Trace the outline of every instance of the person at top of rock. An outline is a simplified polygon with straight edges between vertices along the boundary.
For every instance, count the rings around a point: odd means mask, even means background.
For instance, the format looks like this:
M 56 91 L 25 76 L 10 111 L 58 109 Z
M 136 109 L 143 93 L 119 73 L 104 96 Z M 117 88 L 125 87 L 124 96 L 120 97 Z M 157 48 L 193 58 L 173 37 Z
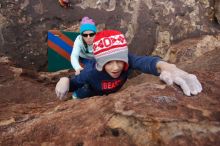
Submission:
M 59 4 L 63 7 L 66 8 L 70 6 L 70 0 L 58 0 Z
M 96 34 L 93 44 L 93 49 L 94 59 L 90 60 L 80 74 L 75 76 L 67 77 L 62 77 L 58 82 L 55 89 L 57 97 L 62 100 L 67 99 L 66 92 L 73 92 L 73 99 L 80 99 L 98 95 L 107 95 L 111 93 L 117 92 L 123 85 L 126 81 L 128 77 L 130 70 L 136 69 L 144 73 L 147 73 L 159 76 L 162 81 L 169 85 L 174 83 L 178 85 L 182 88 L 184 94 L 188 96 L 196 95 L 202 91 L 202 87 L 196 76 L 188 73 L 178 68 L 174 65 L 161 60 L 161 58 L 152 56 L 138 56 L 128 53 L 128 48 L 126 40 L 124 36 L 120 31 L 114 30 L 105 30 Z

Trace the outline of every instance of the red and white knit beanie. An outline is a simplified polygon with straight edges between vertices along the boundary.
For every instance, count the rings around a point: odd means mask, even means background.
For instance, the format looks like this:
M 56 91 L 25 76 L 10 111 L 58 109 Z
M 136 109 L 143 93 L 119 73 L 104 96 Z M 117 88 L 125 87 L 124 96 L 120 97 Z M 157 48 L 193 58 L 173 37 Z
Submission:
M 93 53 L 96 60 L 97 61 L 96 66 L 96 67 L 98 71 L 102 71 L 103 67 L 106 63 L 110 61 L 117 60 L 123 61 L 125 62 L 127 67 L 128 67 L 128 48 L 126 40 L 124 36 L 120 31 L 114 30 L 103 30 L 105 31 L 98 32 L 96 35 L 94 39 L 93 46 Z

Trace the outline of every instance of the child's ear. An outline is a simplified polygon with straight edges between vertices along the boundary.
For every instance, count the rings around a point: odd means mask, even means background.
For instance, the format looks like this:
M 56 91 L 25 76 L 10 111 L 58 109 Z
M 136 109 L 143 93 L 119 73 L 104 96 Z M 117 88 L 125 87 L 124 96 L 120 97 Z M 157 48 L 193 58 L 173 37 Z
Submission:
M 128 63 L 124 62 L 124 71 L 127 71 L 129 66 Z

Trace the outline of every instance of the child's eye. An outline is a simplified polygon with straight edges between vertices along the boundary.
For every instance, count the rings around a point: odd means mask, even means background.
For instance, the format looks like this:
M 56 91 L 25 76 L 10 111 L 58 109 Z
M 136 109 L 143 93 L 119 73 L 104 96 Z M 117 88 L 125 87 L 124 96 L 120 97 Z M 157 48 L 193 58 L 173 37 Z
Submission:
M 105 64 L 111 64 L 113 62 L 111 61 L 110 61 Z

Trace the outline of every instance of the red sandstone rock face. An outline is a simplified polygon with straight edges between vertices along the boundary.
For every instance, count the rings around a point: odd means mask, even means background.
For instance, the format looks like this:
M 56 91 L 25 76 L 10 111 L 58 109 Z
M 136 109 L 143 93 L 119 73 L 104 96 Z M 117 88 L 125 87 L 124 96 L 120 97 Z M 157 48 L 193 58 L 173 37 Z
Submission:
M 28 71 L 12 67 L 14 65 L 6 62 L 2 55 L 0 62 L 0 145 L 4 146 L 9 145 L 19 145 L 30 146 L 34 145 L 51 146 L 63 145 L 84 146 L 146 146 L 164 145 L 167 146 L 184 146 L 188 145 L 197 146 L 205 146 L 209 145 L 216 146 L 220 146 L 220 141 L 219 137 L 220 131 L 220 60 L 219 62 L 220 50 L 217 48 L 195 59 L 194 62 L 187 65 L 182 65 L 186 70 L 197 75 L 203 86 L 203 92 L 197 96 L 188 97 L 184 96 L 181 90 L 176 86 L 167 86 L 151 75 L 140 75 L 130 80 L 126 86 L 119 92 L 108 96 L 96 97 L 80 100 L 70 100 L 62 102 L 57 100 L 54 93 L 54 86 L 59 76 L 64 74 L 52 75 Z

